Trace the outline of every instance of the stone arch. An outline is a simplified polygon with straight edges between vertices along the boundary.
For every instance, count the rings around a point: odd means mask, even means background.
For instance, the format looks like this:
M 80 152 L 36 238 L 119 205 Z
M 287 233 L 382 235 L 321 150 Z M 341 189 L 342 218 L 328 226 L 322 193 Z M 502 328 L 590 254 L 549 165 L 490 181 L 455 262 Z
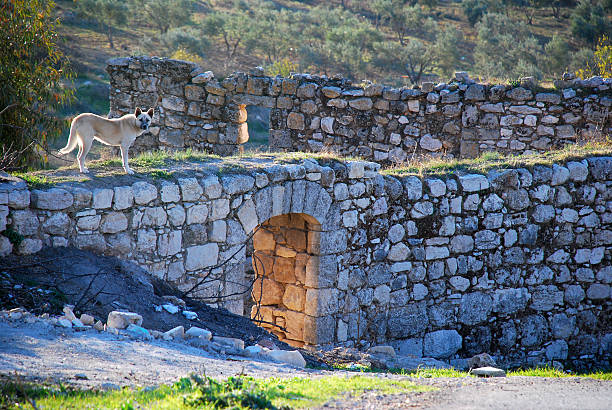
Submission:
M 321 318 L 320 293 L 334 286 L 337 279 L 337 258 L 330 249 L 340 241 L 346 247 L 346 236 L 339 236 L 328 215 L 334 212 L 332 196 L 318 183 L 304 180 L 295 180 L 281 184 L 273 184 L 258 191 L 238 208 L 237 216 L 247 234 L 253 233 L 252 262 L 256 277 L 252 296 L 263 305 L 251 307 L 251 317 L 265 321 L 262 326 L 267 327 L 281 339 L 295 346 L 320 344 Z M 286 329 L 282 331 L 270 324 L 276 324 Z M 335 323 L 332 327 L 332 335 L 335 330 Z

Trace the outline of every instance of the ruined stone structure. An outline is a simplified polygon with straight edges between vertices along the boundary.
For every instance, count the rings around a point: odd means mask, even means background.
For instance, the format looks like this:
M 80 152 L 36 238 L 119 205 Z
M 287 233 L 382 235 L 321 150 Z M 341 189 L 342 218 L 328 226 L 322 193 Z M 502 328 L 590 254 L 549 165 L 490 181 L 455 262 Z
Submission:
M 375 84 L 363 87 L 354 85 L 348 80 L 299 74 L 290 78 L 266 77 L 260 69 L 247 74 L 235 73 L 221 81 L 191 62 L 154 58 L 140 57 L 114 59 L 109 62 L 108 71 L 110 76 L 111 116 L 119 116 L 132 111 L 135 106 L 157 106 L 152 131 L 139 138 L 132 150 L 136 152 L 155 149 L 178 150 L 190 147 L 223 155 L 236 153 L 248 137 L 246 106 L 253 105 L 270 109 L 269 147 L 274 150 L 305 151 L 319 152 L 327 150 L 348 156 L 358 156 L 380 163 L 402 162 L 416 154 L 459 158 L 474 157 L 485 151 L 498 151 L 517 154 L 543 151 L 575 142 L 577 138 L 591 138 L 612 133 L 611 109 L 612 103 L 612 79 L 570 80 L 557 82 L 558 91 L 545 91 L 523 87 L 477 84 L 463 76 L 449 84 L 425 83 L 421 89 L 396 89 Z
M 13 245 L 6 236 L 0 235 L 0 254 L 37 252 L 42 246 L 75 246 L 136 261 L 154 274 L 174 282 L 185 290 L 213 268 L 204 289 L 197 294 L 215 303 L 218 295 L 233 295 L 223 305 L 237 313 L 252 315 L 283 327 L 272 330 L 293 345 L 352 345 L 360 347 L 390 343 L 402 353 L 439 358 L 452 362 L 484 351 L 495 355 L 501 364 L 520 365 L 559 361 L 567 365 L 612 365 L 612 157 L 601 157 L 527 169 L 492 170 L 488 175 L 455 174 L 437 178 L 380 174 L 376 163 L 303 160 L 300 164 L 285 165 L 244 162 L 244 170 L 225 171 L 221 164 L 186 164 L 169 179 L 152 179 L 145 175 L 60 184 L 48 189 L 30 189 L 21 181 L 0 184 L 0 233 L 7 227 L 24 237 Z

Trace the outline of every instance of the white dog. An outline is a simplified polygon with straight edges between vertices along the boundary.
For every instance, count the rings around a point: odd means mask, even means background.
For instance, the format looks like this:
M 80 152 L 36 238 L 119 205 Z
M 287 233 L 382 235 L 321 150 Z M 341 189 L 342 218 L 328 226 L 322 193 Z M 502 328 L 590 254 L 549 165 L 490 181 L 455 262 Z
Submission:
M 127 114 L 117 119 L 109 119 L 90 113 L 83 113 L 74 118 L 71 124 L 69 139 L 66 146 L 59 151 L 60 154 L 66 154 L 72 151 L 78 144 L 79 148 L 77 157 L 81 173 L 87 173 L 88 169 L 85 166 L 85 159 L 90 149 L 94 139 L 111 146 L 119 146 L 121 150 L 122 161 L 124 170 L 128 174 L 135 173 L 129 168 L 128 161 L 128 150 L 138 136 L 147 131 L 150 125 L 153 114 L 153 107 L 145 112 L 137 107 L 134 114 Z

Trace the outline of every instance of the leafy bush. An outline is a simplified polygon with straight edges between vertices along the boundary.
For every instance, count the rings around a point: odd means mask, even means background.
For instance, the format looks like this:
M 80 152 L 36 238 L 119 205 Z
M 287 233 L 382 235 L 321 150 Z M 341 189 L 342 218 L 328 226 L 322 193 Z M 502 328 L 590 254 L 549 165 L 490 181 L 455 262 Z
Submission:
M 592 0 L 582 0 L 573 12 L 571 16 L 571 28 L 572 34 L 592 44 L 596 42 L 598 38 L 610 33 L 608 32 L 612 29 L 612 25 L 608 19 L 605 11 L 600 3 Z
M 462 7 L 463 11 L 467 18 L 469 23 L 473 26 L 489 11 L 490 3 L 486 0 L 466 0 L 462 2 Z
M 557 34 L 555 34 L 549 42 L 545 45 L 544 49 L 545 53 L 543 57 L 541 66 L 545 67 L 547 74 L 557 78 L 567 70 L 570 64 L 569 58 L 570 50 L 568 43 L 564 38 Z
M 55 6 L 54 1 L 36 0 L 14 0 L 0 5 L 0 19 L 2 27 L 0 38 L 0 153 L 2 157 L 0 161 L 0 168 L 13 169 L 46 161 L 45 151 L 48 143 L 60 134 L 66 125 L 65 121 L 57 116 L 57 111 L 62 104 L 70 100 L 73 93 L 72 89 L 62 86 L 62 81 L 72 78 L 72 73 L 68 67 L 67 59 L 57 45 L 57 33 L 58 21 L 51 16 Z
M 577 70 L 576 74 L 583 79 L 596 75 L 609 78 L 612 77 L 612 43 L 609 37 L 604 35 L 599 41 L 594 52 L 589 60 Z

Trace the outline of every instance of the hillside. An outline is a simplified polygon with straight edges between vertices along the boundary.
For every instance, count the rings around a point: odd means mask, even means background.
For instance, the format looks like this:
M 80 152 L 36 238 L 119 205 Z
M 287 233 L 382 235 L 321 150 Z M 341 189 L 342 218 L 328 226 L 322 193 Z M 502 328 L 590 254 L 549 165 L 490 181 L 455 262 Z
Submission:
M 106 26 L 101 23 L 103 12 L 95 9 L 88 15 L 78 4 L 97 3 L 93 0 L 81 1 L 59 0 L 56 7 L 61 23 L 62 46 L 77 74 L 78 101 L 66 110 L 65 114 L 89 110 L 102 113 L 107 110 L 105 61 L 111 57 L 142 54 L 191 59 L 220 76 L 259 65 L 264 66 L 269 74 L 285 74 L 294 71 L 333 75 L 340 74 L 356 81 L 364 80 L 399 85 L 408 85 L 426 80 L 445 80 L 456 70 L 466 70 L 473 76 L 494 81 L 514 80 L 523 75 L 533 75 L 543 81 L 558 77 L 565 69 L 575 70 L 591 56 L 595 43 L 574 35 L 571 16 L 577 6 L 575 1 L 545 2 L 486 0 L 444 1 L 366 0 L 301 1 L 281 0 L 270 1 L 248 0 L 234 1 L 150 0 L 137 3 L 106 0 L 123 5 L 125 18 L 121 24 L 112 23 L 114 48 L 110 47 Z M 478 11 L 498 12 L 497 20 L 481 18 L 474 24 L 474 13 Z M 603 33 L 610 32 L 610 6 L 604 18 Z M 560 3 L 563 7 L 526 7 L 535 4 Z M 157 13 L 153 8 L 157 5 L 163 5 Z M 557 43 L 551 42 L 556 34 Z

